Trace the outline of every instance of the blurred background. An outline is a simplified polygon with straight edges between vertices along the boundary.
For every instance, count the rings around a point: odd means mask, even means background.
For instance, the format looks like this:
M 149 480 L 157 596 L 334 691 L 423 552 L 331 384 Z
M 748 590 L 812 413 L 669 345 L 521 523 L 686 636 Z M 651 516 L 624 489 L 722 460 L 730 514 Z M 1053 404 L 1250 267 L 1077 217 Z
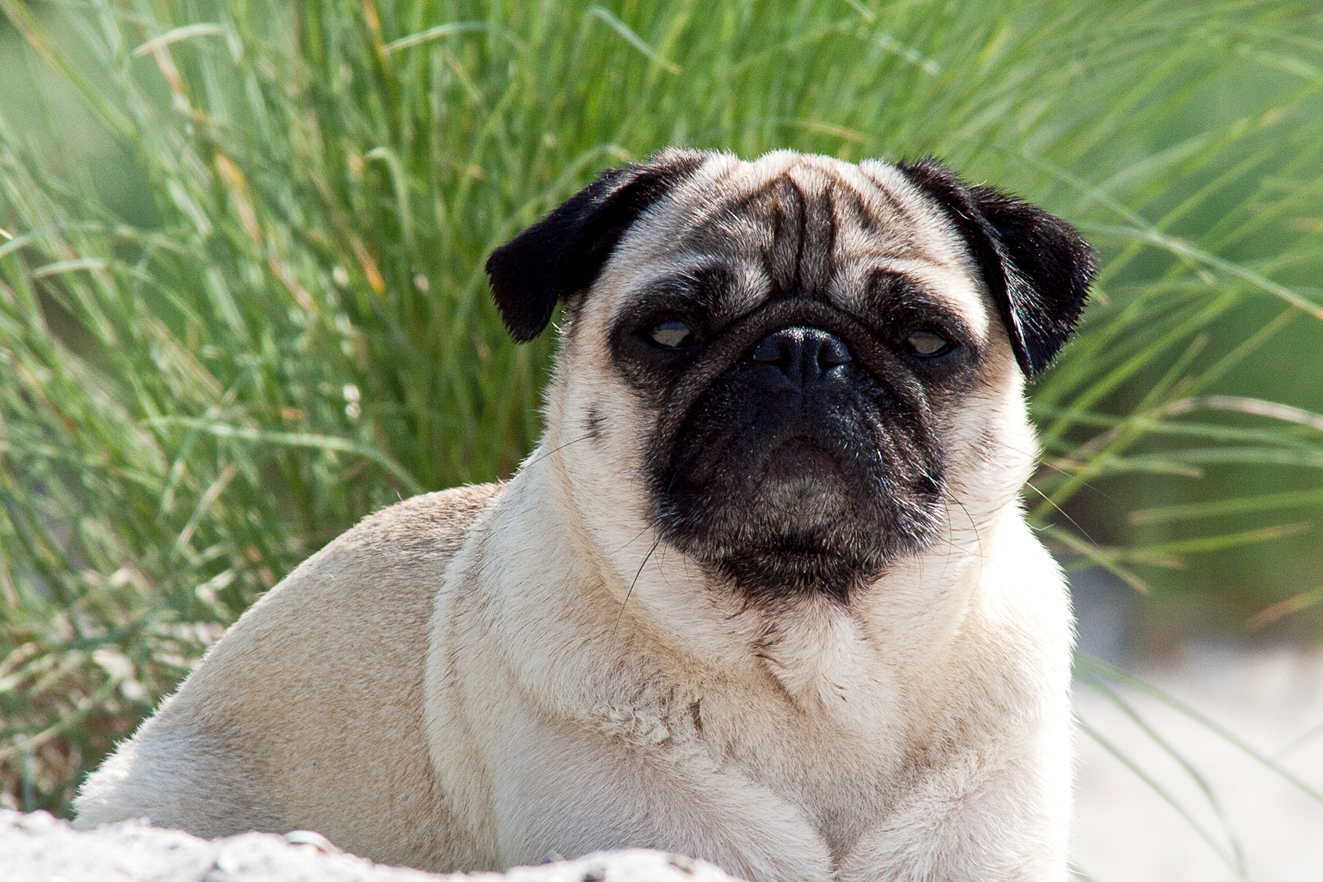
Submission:
M 1072 221 L 1099 249 L 1102 271 L 1080 336 L 1031 392 L 1045 457 L 1024 502 L 1073 581 L 1080 618 L 1081 878 L 1301 879 L 1281 855 L 1323 866 L 1311 829 L 1323 819 L 1323 443 L 1323 12 L 1314 0 L 1051 0 L 993 3 L 774 0 L 570 2 L 155 0 L 0 1 L 0 806 L 65 813 L 79 778 L 164 697 L 226 625 L 303 558 L 367 513 L 415 492 L 508 476 L 534 442 L 551 339 L 516 348 L 503 334 L 480 267 L 488 252 L 608 167 L 672 144 L 730 150 L 749 157 L 783 146 L 845 158 L 939 156 L 970 180 L 1006 188 Z M 1274 799 L 1284 821 L 1265 825 L 1284 845 L 1248 840 L 1223 791 L 1239 805 Z M 1123 856 L 1143 840 L 1178 857 L 1191 876 Z M 1232 786 L 1205 775 L 1242 760 L 1248 764 Z M 1143 759 L 1155 749 L 1180 784 Z M 1235 733 L 1276 719 L 1253 739 Z

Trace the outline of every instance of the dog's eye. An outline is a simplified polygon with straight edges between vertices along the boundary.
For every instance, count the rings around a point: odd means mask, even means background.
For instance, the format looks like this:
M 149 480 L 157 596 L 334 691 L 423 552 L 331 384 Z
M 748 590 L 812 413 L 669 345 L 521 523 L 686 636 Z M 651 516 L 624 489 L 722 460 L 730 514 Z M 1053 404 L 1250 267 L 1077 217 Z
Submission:
M 693 334 L 688 325 L 677 319 L 668 319 L 653 325 L 647 332 L 649 338 L 658 345 L 670 349 L 678 349 L 685 348 L 693 342 Z
M 928 330 L 919 330 L 911 333 L 904 341 L 907 348 L 916 355 L 926 358 L 944 355 L 955 349 L 957 344 L 948 338 L 936 332 Z

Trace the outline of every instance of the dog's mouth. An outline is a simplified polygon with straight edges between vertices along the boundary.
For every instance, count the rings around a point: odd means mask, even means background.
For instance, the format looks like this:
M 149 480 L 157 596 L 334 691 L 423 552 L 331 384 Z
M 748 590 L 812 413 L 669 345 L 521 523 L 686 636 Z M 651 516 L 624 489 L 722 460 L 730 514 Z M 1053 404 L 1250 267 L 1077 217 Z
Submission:
M 802 489 L 809 490 L 818 482 L 843 480 L 844 474 L 836 457 L 822 445 L 810 437 L 798 435 L 789 438 L 768 455 L 763 477 L 763 484 L 805 485 Z
M 924 403 L 908 392 L 902 381 L 853 354 L 868 343 L 818 326 L 778 327 L 743 347 L 740 356 L 706 378 L 668 431 L 664 425 L 651 458 L 656 523 L 662 536 L 688 554 L 713 567 L 751 597 L 769 599 L 816 593 L 847 601 L 862 586 L 874 580 L 895 556 L 919 551 L 931 541 L 939 521 L 942 459 Z
M 789 438 L 767 454 L 761 467 L 762 475 L 750 488 L 750 502 L 768 512 L 780 513 L 780 520 L 786 528 L 782 536 L 768 536 L 768 544 L 784 546 L 788 551 L 807 554 L 823 553 L 827 546 L 819 535 L 828 531 L 836 518 L 847 516 L 850 503 L 850 487 L 840 455 L 815 439 L 801 435 Z

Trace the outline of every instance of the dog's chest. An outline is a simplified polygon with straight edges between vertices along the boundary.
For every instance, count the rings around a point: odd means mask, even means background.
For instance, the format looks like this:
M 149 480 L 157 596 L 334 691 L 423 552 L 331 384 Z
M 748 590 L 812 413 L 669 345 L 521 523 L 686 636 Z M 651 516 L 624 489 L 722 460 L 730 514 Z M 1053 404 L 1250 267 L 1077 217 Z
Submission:
M 898 795 L 908 767 L 908 734 L 898 730 L 881 697 L 867 694 L 835 695 L 841 707 L 796 705 L 778 686 L 753 699 L 747 694 L 730 695 L 714 689 L 692 707 L 675 734 L 699 747 L 702 757 L 711 761 L 719 778 L 753 785 L 755 792 L 762 789 L 795 806 L 836 859 L 845 854 L 864 831 L 881 820 Z M 763 810 L 763 804 L 755 799 L 746 808 L 753 817 Z M 851 700 L 871 707 L 845 708 Z

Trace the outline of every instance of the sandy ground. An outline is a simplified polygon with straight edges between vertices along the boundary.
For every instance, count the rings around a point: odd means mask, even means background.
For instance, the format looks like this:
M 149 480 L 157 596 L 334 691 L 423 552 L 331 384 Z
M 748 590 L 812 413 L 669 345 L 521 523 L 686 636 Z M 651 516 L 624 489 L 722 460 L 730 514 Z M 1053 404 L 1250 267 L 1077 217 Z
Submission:
M 1250 878 L 1259 882 L 1323 882 L 1323 650 L 1308 652 L 1288 649 L 1256 650 L 1217 646 L 1188 647 L 1170 664 L 1137 668 L 1134 673 L 1230 731 L 1315 792 L 1312 796 L 1182 711 L 1131 686 L 1119 686 L 1117 695 L 1138 717 L 1139 722 L 1099 690 L 1081 681 L 1075 685 L 1078 718 L 1164 790 L 1170 802 L 1094 737 L 1081 730 L 1077 740 L 1080 756 L 1072 859 L 1082 878 L 1105 882 L 1217 882 Z M 1207 794 L 1195 776 L 1202 776 Z
M 380 865 L 340 852 L 322 837 L 305 831 L 282 836 L 254 833 L 208 841 L 177 831 L 153 829 L 136 822 L 108 825 L 89 832 L 76 832 L 66 823 L 41 812 L 26 815 L 0 809 L 0 879 L 4 882 L 591 882 L 739 882 L 708 863 L 654 851 L 632 850 L 586 856 L 576 861 L 555 861 L 535 867 L 516 868 L 507 873 L 443 876 Z

